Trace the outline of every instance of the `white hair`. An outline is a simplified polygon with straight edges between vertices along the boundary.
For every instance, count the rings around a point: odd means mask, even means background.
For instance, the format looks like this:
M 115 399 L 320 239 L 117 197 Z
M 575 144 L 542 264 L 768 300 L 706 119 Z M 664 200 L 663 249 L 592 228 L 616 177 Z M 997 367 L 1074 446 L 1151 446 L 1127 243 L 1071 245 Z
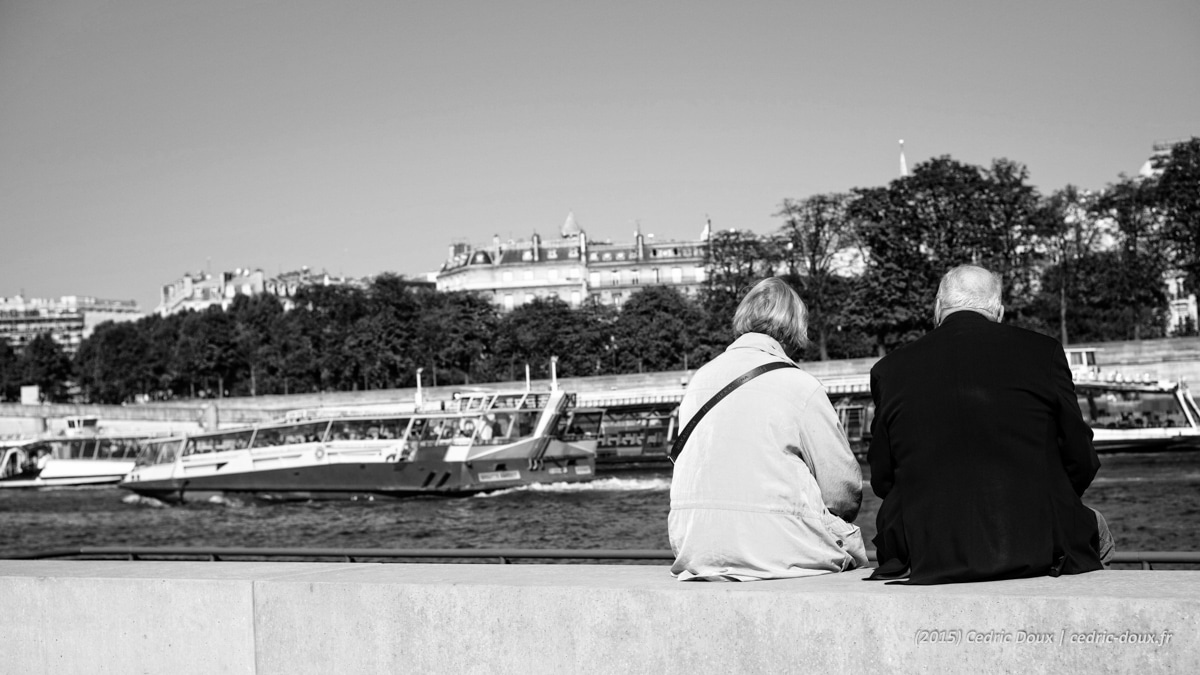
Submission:
M 981 267 L 973 265 L 961 265 L 950 270 L 943 277 L 939 285 L 935 306 L 935 320 L 938 325 L 951 313 L 964 310 L 972 311 L 985 315 L 992 321 L 999 322 L 1003 316 L 1003 308 L 1001 300 L 1002 284 L 999 276 Z

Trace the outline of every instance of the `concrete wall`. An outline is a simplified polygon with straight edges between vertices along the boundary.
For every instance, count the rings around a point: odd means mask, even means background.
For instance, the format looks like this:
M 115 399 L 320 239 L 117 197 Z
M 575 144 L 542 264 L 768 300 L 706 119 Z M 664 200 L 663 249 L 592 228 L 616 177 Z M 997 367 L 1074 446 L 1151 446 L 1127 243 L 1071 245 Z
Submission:
M 1200 672 L 1200 572 L 1114 571 L 1069 577 L 927 587 L 889 586 L 861 581 L 866 572 L 744 584 L 674 582 L 662 565 L 546 565 L 0 561 L 0 634 L 5 638 L 0 670 L 25 673 L 655 673 L 898 672 Z M 1129 642 L 1142 634 L 1153 642 Z

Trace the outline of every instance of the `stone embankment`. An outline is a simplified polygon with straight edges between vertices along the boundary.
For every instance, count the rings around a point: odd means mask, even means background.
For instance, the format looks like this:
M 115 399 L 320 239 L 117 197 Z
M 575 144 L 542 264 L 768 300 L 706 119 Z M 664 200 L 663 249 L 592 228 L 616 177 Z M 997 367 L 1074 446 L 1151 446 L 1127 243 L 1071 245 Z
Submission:
M 114 432 L 124 429 L 147 429 L 151 434 L 243 425 L 282 418 L 288 411 L 326 407 L 384 404 L 412 404 L 418 392 L 415 388 L 380 390 L 175 401 L 123 406 L 73 405 L 26 406 L 17 404 L 0 404 L 0 437 L 62 429 L 62 418 L 77 415 L 95 415 Z M 1118 373 L 1127 378 L 1200 382 L 1200 338 L 1171 338 L 1167 339 L 1101 343 L 1083 343 L 1072 347 L 1094 347 L 1101 376 Z M 694 371 L 667 372 L 559 379 L 559 385 L 565 389 L 582 392 L 626 391 L 647 392 L 680 389 Z M 804 363 L 804 368 L 817 377 L 831 380 L 866 375 L 877 358 L 855 359 Z M 524 381 L 435 387 L 425 387 L 422 393 L 427 400 L 446 399 L 455 392 L 467 389 L 508 389 L 525 387 Z M 535 380 L 531 384 L 536 387 L 549 387 L 549 380 Z
M 680 583 L 661 565 L 561 565 L 167 562 L 0 561 L 0 633 L 5 636 L 3 671 L 26 673 L 595 673 L 955 672 L 1192 673 L 1200 671 L 1200 571 L 1107 571 L 1067 577 L 911 588 L 863 581 L 864 571 L 800 579 L 743 583 Z

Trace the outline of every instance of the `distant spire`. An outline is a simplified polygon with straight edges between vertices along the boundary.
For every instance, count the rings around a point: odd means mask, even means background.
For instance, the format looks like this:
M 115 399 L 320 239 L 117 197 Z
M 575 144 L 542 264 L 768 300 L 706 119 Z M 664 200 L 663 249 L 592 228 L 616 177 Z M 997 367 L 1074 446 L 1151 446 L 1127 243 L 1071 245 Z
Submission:
M 569 212 L 565 221 L 561 229 L 561 236 L 564 238 L 577 237 L 582 233 L 582 229 L 578 224 L 575 218 L 573 211 Z
M 708 241 L 711 237 L 711 219 L 706 213 L 706 223 L 700 237 L 701 241 Z
M 635 228 L 634 229 L 634 236 L 635 238 L 641 235 L 640 224 L 640 220 L 636 219 L 634 221 Z
M 904 143 L 903 139 L 899 139 L 900 151 L 900 177 L 908 177 L 908 170 L 906 160 L 904 153 Z

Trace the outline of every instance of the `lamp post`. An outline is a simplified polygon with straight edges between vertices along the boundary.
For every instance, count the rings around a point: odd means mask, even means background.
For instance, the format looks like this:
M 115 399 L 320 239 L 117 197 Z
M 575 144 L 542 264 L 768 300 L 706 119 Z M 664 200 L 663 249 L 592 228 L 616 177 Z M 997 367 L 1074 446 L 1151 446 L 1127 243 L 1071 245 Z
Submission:
M 422 366 L 416 369 L 417 390 L 415 396 L 415 402 L 417 410 L 423 409 L 422 379 L 422 373 L 424 369 Z

